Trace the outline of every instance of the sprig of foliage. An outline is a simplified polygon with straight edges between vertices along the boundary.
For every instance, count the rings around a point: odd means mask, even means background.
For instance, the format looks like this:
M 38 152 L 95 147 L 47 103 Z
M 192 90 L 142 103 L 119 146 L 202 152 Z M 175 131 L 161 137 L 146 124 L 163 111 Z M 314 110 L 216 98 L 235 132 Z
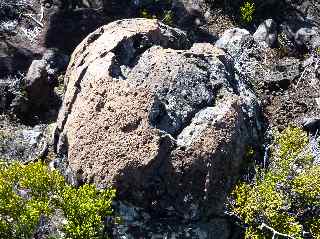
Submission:
M 139 10 L 139 17 L 141 17 L 151 19 L 158 19 L 168 25 L 173 25 L 174 23 L 174 15 L 172 9 L 172 1 L 170 0 L 154 0 L 152 1 L 151 1 L 146 4 L 142 4 L 142 5 Z
M 246 24 L 248 24 L 252 22 L 255 10 L 255 6 L 254 2 L 252 2 L 246 1 L 240 8 L 240 16 L 242 21 Z
M 232 193 L 234 199 L 233 210 L 247 226 L 245 238 L 270 238 L 277 232 L 297 239 L 302 238 L 303 231 L 309 231 L 315 239 L 320 237 L 320 217 L 316 215 L 320 208 L 320 187 L 318 181 L 320 177 L 320 165 L 313 165 L 313 158 L 307 153 L 308 143 L 307 135 L 301 129 L 297 128 L 289 127 L 277 137 L 272 156 L 271 164 L 268 170 L 258 168 L 255 182 L 249 184 L 241 181 L 235 188 Z M 261 230 L 261 225 L 267 225 L 275 231 Z

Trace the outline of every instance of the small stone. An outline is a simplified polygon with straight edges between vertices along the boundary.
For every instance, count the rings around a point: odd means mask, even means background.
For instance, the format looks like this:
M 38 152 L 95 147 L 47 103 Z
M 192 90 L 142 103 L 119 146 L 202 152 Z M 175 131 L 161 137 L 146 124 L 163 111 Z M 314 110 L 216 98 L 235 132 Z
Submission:
M 320 129 L 320 118 L 305 118 L 303 121 L 302 125 L 303 125 L 304 130 L 308 131 L 309 132 L 313 133 L 318 130 Z
M 316 98 L 315 100 L 318 107 L 320 110 L 320 98 Z

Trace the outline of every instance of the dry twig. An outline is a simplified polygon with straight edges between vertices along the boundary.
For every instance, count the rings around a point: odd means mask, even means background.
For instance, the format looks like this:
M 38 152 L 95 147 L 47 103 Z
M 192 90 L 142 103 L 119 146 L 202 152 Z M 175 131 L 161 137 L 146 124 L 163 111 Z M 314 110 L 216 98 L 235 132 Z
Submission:
M 281 233 L 277 231 L 271 227 L 264 223 L 262 223 L 260 227 L 261 231 L 264 227 L 265 228 L 269 230 L 273 233 L 272 239 L 274 239 L 278 236 L 284 237 L 292 239 L 296 239 L 295 238 L 289 235 Z
M 31 19 L 35 22 L 42 28 L 45 26 L 39 21 L 35 18 L 32 16 L 35 14 L 23 14 L 23 16 L 29 17 Z

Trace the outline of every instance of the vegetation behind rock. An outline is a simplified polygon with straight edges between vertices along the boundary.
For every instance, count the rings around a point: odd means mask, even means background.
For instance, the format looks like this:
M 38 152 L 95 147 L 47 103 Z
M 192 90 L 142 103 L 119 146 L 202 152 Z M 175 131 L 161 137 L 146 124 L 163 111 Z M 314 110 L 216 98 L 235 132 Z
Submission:
M 313 160 L 308 151 L 308 137 L 301 129 L 297 128 L 289 127 L 277 137 L 276 142 L 273 148 L 272 158 L 268 169 L 258 167 L 256 178 L 253 183 L 242 182 L 234 189 L 233 194 L 235 201 L 233 210 L 247 226 L 245 238 L 270 238 L 275 235 L 287 238 L 303 238 L 307 233 L 312 235 L 313 238 L 320 238 L 320 220 L 319 216 L 320 202 L 320 187 L 318 183 L 320 176 L 320 166 L 313 164 Z

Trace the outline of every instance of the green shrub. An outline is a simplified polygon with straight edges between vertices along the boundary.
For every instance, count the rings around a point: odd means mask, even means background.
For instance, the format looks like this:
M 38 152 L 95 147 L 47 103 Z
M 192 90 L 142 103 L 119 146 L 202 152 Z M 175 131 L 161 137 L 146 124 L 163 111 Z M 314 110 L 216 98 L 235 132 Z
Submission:
M 92 185 L 84 185 L 78 189 L 66 184 L 61 174 L 55 170 L 51 171 L 46 165 L 40 162 L 32 163 L 26 165 L 16 162 L 9 164 L 1 161 L 0 166 L 0 238 L 17 238 L 21 239 L 26 238 L 32 238 L 39 224 L 41 216 L 49 217 L 58 208 L 62 209 L 67 222 L 63 229 L 68 238 L 103 238 L 103 220 L 105 216 L 112 214 L 111 202 L 115 195 L 115 190 L 110 190 L 99 191 Z
M 68 223 L 66 224 L 65 229 L 66 234 L 67 238 L 91 239 L 96 238 L 102 238 L 105 236 L 103 234 L 104 226 L 102 222 L 105 216 L 112 214 L 111 206 L 112 200 L 115 195 L 115 190 L 107 190 L 100 192 L 96 190 L 95 186 L 91 185 L 85 185 L 77 189 L 70 186 L 66 186 L 62 191 L 62 197 L 63 201 L 62 208 L 67 218 Z
M 320 165 L 313 165 L 313 159 L 308 152 L 308 140 L 307 136 L 301 129 L 297 128 L 289 127 L 281 134 L 277 138 L 274 146 L 270 165 L 268 170 L 258 168 L 256 178 L 253 183 L 240 182 L 235 188 L 232 193 L 234 200 L 232 207 L 235 214 L 248 226 L 245 234 L 245 238 L 270 238 L 275 234 L 285 234 L 297 239 L 302 237 L 303 231 L 309 231 L 315 239 L 320 237 L 320 217 L 316 216 L 320 206 L 320 185 L 318 181 L 320 177 Z
M 2 162 L 0 166 L 0 238 L 31 238 L 38 225 L 41 215 L 49 216 L 54 207 L 53 202 L 50 198 L 58 192 L 58 191 L 64 183 L 63 177 L 55 171 L 49 171 L 47 167 L 40 163 L 31 164 L 26 166 L 16 162 L 10 165 Z
M 248 24 L 252 22 L 254 13 L 255 11 L 255 4 L 252 2 L 246 1 L 240 8 L 240 16 L 242 21 L 246 24 Z

